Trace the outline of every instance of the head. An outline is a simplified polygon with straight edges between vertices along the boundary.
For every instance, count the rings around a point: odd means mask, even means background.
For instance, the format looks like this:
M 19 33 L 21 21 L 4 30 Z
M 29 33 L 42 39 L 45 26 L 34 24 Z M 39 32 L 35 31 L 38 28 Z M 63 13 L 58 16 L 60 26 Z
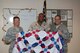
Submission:
M 40 13 L 38 17 L 38 21 L 44 21 L 44 14 L 42 13 Z
M 20 18 L 16 16 L 13 18 L 13 23 L 15 27 L 19 27 L 20 23 Z
M 61 16 L 60 15 L 56 15 L 54 19 L 55 19 L 55 24 L 57 25 L 61 24 Z

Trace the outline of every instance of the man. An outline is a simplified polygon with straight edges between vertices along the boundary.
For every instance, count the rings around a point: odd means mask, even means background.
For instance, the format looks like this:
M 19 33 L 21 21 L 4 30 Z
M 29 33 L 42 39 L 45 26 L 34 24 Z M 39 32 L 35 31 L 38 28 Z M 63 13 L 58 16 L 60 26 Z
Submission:
M 54 19 L 55 19 L 55 22 L 52 22 L 52 24 L 50 24 L 50 28 L 52 29 L 49 30 L 56 32 L 58 32 L 60 34 L 64 41 L 63 46 L 63 52 L 66 53 L 67 53 L 67 41 L 71 39 L 69 38 L 71 38 L 67 28 L 64 24 L 61 23 L 61 16 L 60 15 L 56 15 Z
M 38 15 L 38 19 L 37 22 L 32 23 L 29 29 L 29 31 L 36 30 L 42 30 L 47 31 L 48 29 L 47 23 L 44 21 L 44 15 L 45 14 L 41 13 Z
M 13 26 L 8 29 L 6 33 L 6 36 L 2 39 L 5 44 L 10 44 L 9 53 L 12 53 L 12 49 L 13 50 L 16 38 L 16 34 L 23 31 L 22 27 L 20 27 L 20 18 L 16 16 L 16 17 L 13 18 Z

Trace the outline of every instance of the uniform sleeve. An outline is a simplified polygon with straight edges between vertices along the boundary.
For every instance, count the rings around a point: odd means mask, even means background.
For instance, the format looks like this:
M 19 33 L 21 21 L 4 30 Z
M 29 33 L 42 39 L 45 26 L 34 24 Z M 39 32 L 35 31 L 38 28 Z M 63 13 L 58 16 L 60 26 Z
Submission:
M 45 27 L 45 31 L 50 31 L 50 24 L 48 23 L 46 23 Z
M 4 42 L 7 44 L 9 44 L 16 39 L 16 36 L 13 34 L 11 34 L 11 29 L 12 28 L 8 29 L 5 37 L 4 38 Z
M 20 32 L 24 31 L 22 27 L 20 27 Z
M 30 31 L 34 30 L 35 26 L 37 23 L 35 22 L 33 22 L 29 27 L 28 31 Z
M 33 29 L 32 25 L 30 25 L 28 31 L 32 31 Z
M 69 41 L 70 37 L 71 39 L 70 34 L 66 26 L 63 26 L 62 29 L 62 34 L 63 32 L 62 36 L 64 39 L 68 39 Z

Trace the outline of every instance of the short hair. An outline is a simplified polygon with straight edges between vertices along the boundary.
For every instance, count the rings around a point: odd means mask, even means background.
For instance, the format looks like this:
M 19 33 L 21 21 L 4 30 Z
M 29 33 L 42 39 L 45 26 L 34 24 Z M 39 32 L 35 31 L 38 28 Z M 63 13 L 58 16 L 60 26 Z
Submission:
M 45 16 L 44 15 L 43 13 L 39 13 L 39 17 L 41 15 Z
M 15 16 L 14 18 L 13 16 L 13 20 L 14 22 L 16 18 L 20 20 L 21 19 L 17 16 Z
M 44 14 L 43 13 L 39 13 L 38 18 L 38 22 L 39 20 L 40 15 L 43 15 L 43 20 L 44 18 Z
M 59 17 L 61 21 L 61 16 L 60 15 L 56 15 L 55 17 Z

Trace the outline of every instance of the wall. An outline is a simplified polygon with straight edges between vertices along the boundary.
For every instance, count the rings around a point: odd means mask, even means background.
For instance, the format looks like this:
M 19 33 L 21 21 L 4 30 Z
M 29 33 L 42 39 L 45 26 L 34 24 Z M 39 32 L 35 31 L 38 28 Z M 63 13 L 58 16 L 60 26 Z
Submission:
M 70 43 L 68 45 L 69 49 L 68 47 L 69 50 L 68 53 L 80 53 L 80 49 L 79 51 L 80 47 L 80 40 L 79 42 L 80 38 L 80 28 L 78 27 L 80 27 L 79 23 L 80 21 L 80 17 L 79 19 L 80 15 L 80 8 L 79 4 L 80 6 L 80 1 L 78 0 L 47 0 L 47 8 L 50 9 L 73 9 L 73 36 Z M 42 12 L 43 6 L 43 0 L 0 0 L 0 53 L 8 53 L 8 47 L 10 47 L 4 44 L 3 43 L 1 40 L 4 34 L 1 28 L 2 28 L 3 22 L 3 20 L 2 13 L 3 15 L 2 10 L 4 8 L 32 8 L 37 9 L 37 14 L 40 12 Z

